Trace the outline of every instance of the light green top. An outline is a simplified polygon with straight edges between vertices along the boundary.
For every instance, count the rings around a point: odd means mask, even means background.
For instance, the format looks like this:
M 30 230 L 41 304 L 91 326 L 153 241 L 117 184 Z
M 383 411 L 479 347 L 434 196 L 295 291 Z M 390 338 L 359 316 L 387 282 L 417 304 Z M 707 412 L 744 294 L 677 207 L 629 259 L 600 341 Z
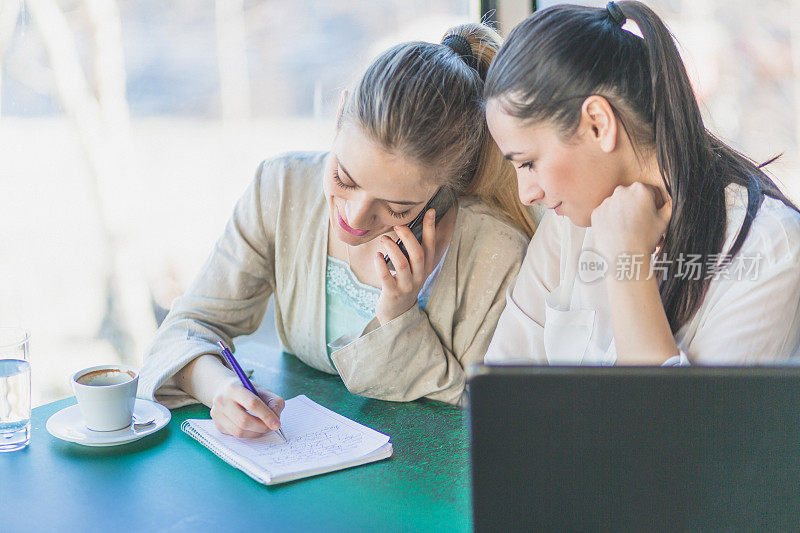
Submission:
M 326 272 L 326 339 L 329 355 L 336 350 L 332 343 L 343 336 L 353 334 L 358 335 L 375 315 L 375 309 L 380 293 L 380 289 L 363 283 L 358 280 L 347 263 L 328 254 Z
M 328 255 L 326 269 L 326 341 L 329 355 L 356 339 L 375 315 L 375 309 L 380 293 L 380 289 L 360 282 L 348 264 L 341 260 Z M 424 311 L 447 252 L 447 249 L 439 262 L 422 287 L 418 296 L 418 308 Z

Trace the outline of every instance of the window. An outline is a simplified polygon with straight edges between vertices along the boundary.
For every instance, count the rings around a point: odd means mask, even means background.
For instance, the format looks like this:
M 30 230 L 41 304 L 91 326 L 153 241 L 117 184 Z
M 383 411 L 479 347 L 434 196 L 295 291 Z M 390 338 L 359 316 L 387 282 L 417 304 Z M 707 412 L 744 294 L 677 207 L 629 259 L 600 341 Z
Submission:
M 103 2 L 72 0 L 0 3 L 0 134 L 4 153 L 0 159 L 0 228 L 0 323 L 23 325 L 33 331 L 33 405 L 69 395 L 67 376 L 76 369 L 100 362 L 125 362 L 138 366 L 155 328 L 155 310 L 169 306 L 200 267 L 261 159 L 289 150 L 323 150 L 329 147 L 340 93 L 376 53 L 398 42 L 419 39 L 438 41 L 449 26 L 478 18 L 476 3 L 465 0 L 391 0 L 330 2 L 325 0 L 122 0 Z

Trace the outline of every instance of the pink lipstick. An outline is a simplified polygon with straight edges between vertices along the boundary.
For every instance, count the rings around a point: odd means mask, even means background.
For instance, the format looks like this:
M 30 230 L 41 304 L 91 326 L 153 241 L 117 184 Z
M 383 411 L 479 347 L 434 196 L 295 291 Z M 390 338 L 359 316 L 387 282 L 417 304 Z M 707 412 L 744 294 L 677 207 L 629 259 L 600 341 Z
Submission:
M 341 215 L 337 207 L 337 220 L 341 228 L 352 235 L 360 237 L 365 235 L 369 232 L 367 231 L 353 228 L 347 224 Z

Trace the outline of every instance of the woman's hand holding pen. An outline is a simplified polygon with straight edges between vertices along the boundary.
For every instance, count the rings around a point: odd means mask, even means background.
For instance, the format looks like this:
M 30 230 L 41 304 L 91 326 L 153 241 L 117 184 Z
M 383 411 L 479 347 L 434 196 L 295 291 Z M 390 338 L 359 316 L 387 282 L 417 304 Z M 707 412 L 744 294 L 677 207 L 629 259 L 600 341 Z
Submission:
M 404 256 L 398 245 L 387 236 L 381 237 L 380 245 L 384 253 L 388 255 L 396 270 L 393 276 L 385 262 L 383 254 L 377 253 L 374 259 L 376 271 L 381 281 L 381 294 L 377 302 L 375 312 L 381 326 L 403 314 L 416 304 L 419 293 L 433 269 L 436 243 L 435 211 L 431 208 L 426 214 L 423 221 L 422 244 L 418 242 L 411 230 L 406 226 L 395 226 L 395 231 L 407 250 L 409 259 Z
M 220 383 L 212 402 L 210 414 L 217 428 L 222 432 L 238 438 L 246 438 L 257 437 L 280 427 L 279 416 L 285 405 L 284 399 L 254 382 L 253 385 L 259 393 L 260 398 L 250 392 L 242 385 L 237 376 L 234 375 Z

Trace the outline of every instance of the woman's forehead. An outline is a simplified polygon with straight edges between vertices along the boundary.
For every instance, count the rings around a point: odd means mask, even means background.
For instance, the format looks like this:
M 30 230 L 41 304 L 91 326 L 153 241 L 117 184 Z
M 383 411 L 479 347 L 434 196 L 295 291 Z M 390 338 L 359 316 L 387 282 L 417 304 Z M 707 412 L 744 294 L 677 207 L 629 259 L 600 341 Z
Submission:
M 361 188 L 377 198 L 411 201 L 425 201 L 429 195 L 428 189 L 435 187 L 430 172 L 410 158 L 386 150 L 364 134 L 359 128 L 351 124 L 343 124 L 337 135 L 334 145 L 334 154 L 341 170 Z
M 540 147 L 549 145 L 561 138 L 555 127 L 545 122 L 532 122 L 523 120 L 508 113 L 499 102 L 491 99 L 487 106 L 487 121 L 491 134 L 507 159 L 511 154 L 523 154 Z

